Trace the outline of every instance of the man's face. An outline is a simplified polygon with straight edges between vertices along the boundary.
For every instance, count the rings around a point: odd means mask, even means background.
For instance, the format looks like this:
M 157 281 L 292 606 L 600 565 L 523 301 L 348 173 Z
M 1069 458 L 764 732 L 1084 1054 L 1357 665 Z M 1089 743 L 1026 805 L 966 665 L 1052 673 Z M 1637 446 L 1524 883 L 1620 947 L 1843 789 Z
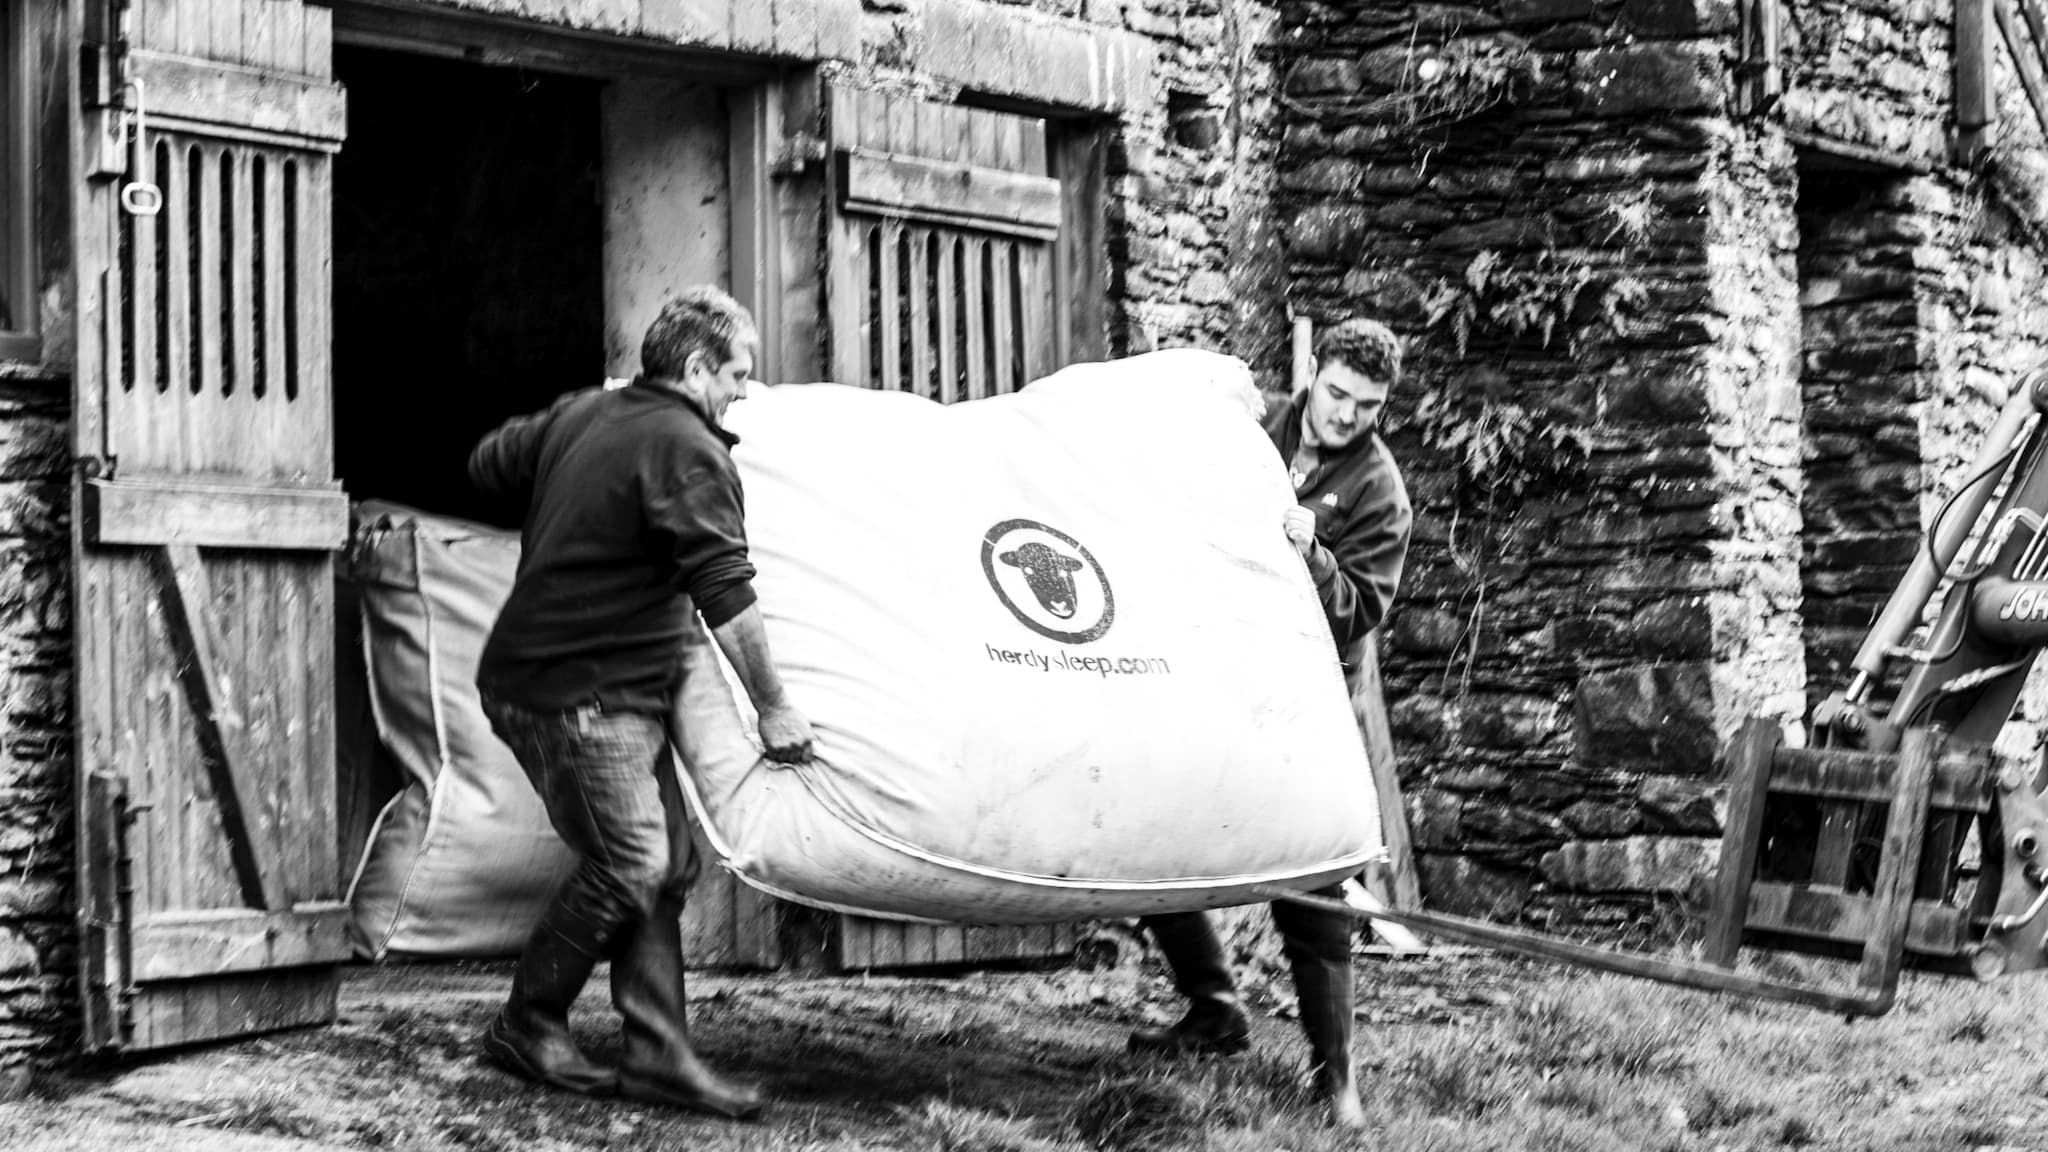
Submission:
M 1306 408 L 1306 417 L 1315 438 L 1324 447 L 1335 449 L 1346 447 L 1376 427 L 1389 392 L 1389 382 L 1374 379 L 1342 363 L 1330 361 L 1321 364 L 1311 388 Z
M 686 383 L 686 391 L 700 399 L 715 424 L 723 425 L 726 412 L 733 401 L 745 397 L 747 383 L 754 368 L 754 348 L 751 340 L 734 342 L 732 358 L 715 365 L 710 355 L 696 355 L 691 358 L 689 371 L 691 377 Z

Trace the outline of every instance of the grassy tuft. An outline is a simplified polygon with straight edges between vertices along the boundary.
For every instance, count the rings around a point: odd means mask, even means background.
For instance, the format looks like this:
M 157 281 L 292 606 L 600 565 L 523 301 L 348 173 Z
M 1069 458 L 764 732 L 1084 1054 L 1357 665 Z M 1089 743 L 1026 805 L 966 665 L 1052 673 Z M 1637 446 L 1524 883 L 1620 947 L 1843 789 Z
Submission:
M 1154 1073 L 1107 1080 L 1082 1093 L 1072 1109 L 1070 1126 L 1087 1145 L 1113 1152 L 1190 1147 L 1205 1127 L 1210 1109 L 1198 1089 L 1173 1077 Z
M 982 1110 L 960 1107 L 936 1100 L 927 1100 L 921 1108 L 905 1108 L 898 1110 L 926 1140 L 930 1152 L 1060 1152 L 1062 1145 L 1039 1137 L 1031 1122 L 1019 1118 L 996 1115 Z

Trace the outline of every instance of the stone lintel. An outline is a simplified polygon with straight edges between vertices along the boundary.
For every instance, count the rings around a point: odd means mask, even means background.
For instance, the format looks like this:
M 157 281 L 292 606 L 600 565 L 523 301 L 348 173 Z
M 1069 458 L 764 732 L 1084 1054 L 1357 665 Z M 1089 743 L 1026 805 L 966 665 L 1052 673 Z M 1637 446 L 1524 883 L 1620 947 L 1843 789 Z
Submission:
M 1076 110 L 1118 112 L 1150 105 L 1158 52 L 1153 42 L 1132 32 L 1084 24 L 978 0 L 927 0 L 924 9 L 924 41 L 917 65 L 931 75 L 978 92 Z

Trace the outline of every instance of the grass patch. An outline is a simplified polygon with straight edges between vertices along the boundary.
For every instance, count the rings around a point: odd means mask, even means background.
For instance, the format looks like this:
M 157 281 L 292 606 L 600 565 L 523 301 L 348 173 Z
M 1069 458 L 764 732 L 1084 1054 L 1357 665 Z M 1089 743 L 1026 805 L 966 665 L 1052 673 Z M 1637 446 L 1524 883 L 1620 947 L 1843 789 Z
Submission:
M 2031 1009 L 2045 977 L 2016 977 L 1985 985 L 1909 973 L 1898 1008 L 1881 1019 L 1852 1022 L 1816 1012 L 1482 958 L 1361 966 L 1361 1006 L 1440 1002 L 1458 1011 L 1389 1013 L 1360 1024 L 1356 1046 L 1367 1131 L 1335 1131 L 1307 1087 L 1306 1047 L 1297 1023 L 1256 1012 L 1253 1050 L 1231 1059 L 1176 1062 L 1126 1054 L 1123 1041 L 1135 1022 L 1179 1007 L 1156 969 L 1106 1000 L 1088 992 L 1096 973 L 981 974 L 955 979 L 728 979 L 727 993 L 692 1002 L 693 1036 L 714 1068 L 764 1085 L 774 1100 L 764 1123 L 748 1125 L 622 1101 L 595 1101 L 531 1087 L 479 1060 L 472 1039 L 495 1004 L 500 974 L 439 1002 L 416 993 L 390 1006 L 356 1000 L 342 1025 L 140 1060 L 39 1086 L 26 1100 L 0 1106 L 0 1147 L 56 1152 L 133 1148 L 351 1147 L 429 1152 L 604 1152 L 622 1148 L 687 1148 L 695 1152 L 1310 1152 L 1772 1152 L 1926 1152 L 2033 1147 L 2048 1116 L 2048 1078 L 2035 1056 L 2048 1048 L 2048 1022 Z M 581 1004 L 574 1025 L 594 1056 L 616 1055 L 616 1022 L 600 999 Z M 1475 1009 L 1472 988 L 1512 990 Z

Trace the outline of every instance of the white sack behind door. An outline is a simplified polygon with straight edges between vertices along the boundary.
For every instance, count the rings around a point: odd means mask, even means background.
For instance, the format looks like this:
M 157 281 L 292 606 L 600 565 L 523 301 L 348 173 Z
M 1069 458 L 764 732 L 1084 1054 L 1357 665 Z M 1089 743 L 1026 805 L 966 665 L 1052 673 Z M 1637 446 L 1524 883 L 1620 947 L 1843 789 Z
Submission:
M 763 889 L 816 906 L 903 918 L 1024 924 L 1246 903 L 1255 884 L 1315 886 L 1353 873 L 1382 851 L 1378 805 L 1333 644 L 1310 580 L 1280 528 L 1293 494 L 1275 451 L 1248 409 L 1249 375 L 1235 358 L 1184 350 L 1069 368 L 1016 394 L 946 407 L 914 396 L 827 385 L 760 388 L 731 410 L 761 608 L 791 697 L 818 729 L 818 760 L 805 768 L 772 768 L 759 757 L 747 701 L 706 636 L 691 651 L 677 723 L 699 818 L 735 873 Z

